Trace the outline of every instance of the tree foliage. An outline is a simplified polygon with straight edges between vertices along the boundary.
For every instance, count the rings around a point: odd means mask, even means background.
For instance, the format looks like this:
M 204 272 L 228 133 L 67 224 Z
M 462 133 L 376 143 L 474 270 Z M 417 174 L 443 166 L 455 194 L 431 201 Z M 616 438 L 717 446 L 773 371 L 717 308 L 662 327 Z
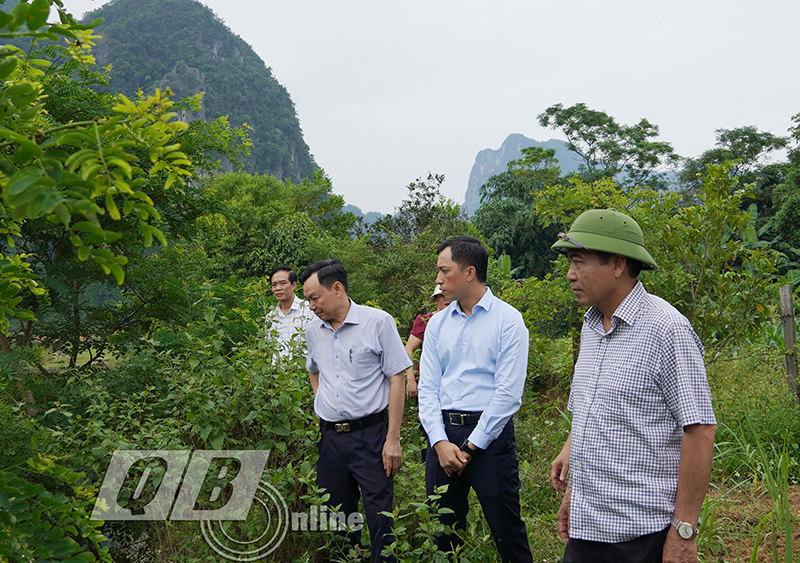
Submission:
M 348 237 L 355 223 L 355 215 L 341 212 L 344 201 L 342 197 L 331 193 L 332 184 L 323 171 L 317 171 L 312 178 L 295 184 L 291 180 L 281 181 L 273 176 L 238 173 L 221 174 L 205 181 L 204 195 L 211 200 L 214 210 L 198 218 L 199 236 L 197 243 L 208 258 L 205 275 L 223 280 L 235 275 L 241 279 L 266 275 L 276 266 L 287 265 L 301 271 L 310 261 L 311 240 L 324 229 L 335 237 Z
M 395 214 L 385 216 L 370 226 L 366 235 L 366 248 L 374 256 L 359 266 L 359 275 L 368 279 L 371 287 L 369 299 L 398 318 L 402 334 L 407 334 L 417 314 L 426 310 L 430 295 L 435 287 L 437 251 L 438 245 L 449 237 L 464 234 L 477 235 L 475 228 L 467 221 L 459 205 L 441 195 L 440 188 L 445 179 L 443 175 L 429 174 L 426 179 L 419 178 L 407 186 L 408 195 Z
M 472 221 L 485 240 L 487 245 L 494 250 L 496 255 L 504 254 L 510 257 L 512 268 L 511 275 L 516 278 L 541 277 L 550 271 L 553 257 L 550 248 L 551 242 L 557 233 L 559 224 L 546 228 L 539 224 L 535 211 L 535 204 L 539 192 L 547 186 L 556 184 L 559 180 L 560 172 L 555 156 L 555 150 L 533 146 L 522 149 L 523 158 L 509 162 L 507 171 L 493 177 L 480 189 L 482 202 Z
M 584 160 L 582 179 L 590 182 L 605 178 L 616 178 L 623 187 L 636 187 L 648 184 L 654 185 L 662 181 L 656 172 L 659 167 L 675 165 L 679 160 L 670 143 L 655 140 L 659 134 L 659 127 L 643 118 L 637 124 L 630 126 L 619 124 L 613 117 L 602 111 L 589 109 L 583 102 L 566 108 L 560 103 L 547 108 L 538 118 L 541 126 L 560 130 L 566 137 L 569 148 Z
M 158 185 L 164 193 L 176 189 L 190 173 L 186 156 L 171 139 L 187 125 L 174 120 L 170 108 L 172 103 L 160 92 L 134 100 L 118 96 L 108 114 L 89 119 L 59 123 L 46 111 L 44 96 L 45 69 L 53 66 L 49 60 L 31 58 L 18 48 L 8 45 L 0 50 L 0 105 L 6 109 L 0 116 L 0 186 L 4 194 L 0 218 L 10 248 L 25 221 L 42 220 L 59 226 L 80 260 L 94 263 L 121 283 L 127 258 L 112 248 L 123 236 L 116 231 L 115 225 L 132 225 L 146 247 L 155 239 L 165 243 L 163 232 L 154 224 L 162 219 L 151 198 L 142 188 L 146 184 Z M 0 13 L 0 36 L 56 40 L 62 37 L 68 40 L 62 54 L 80 62 L 92 62 L 88 50 L 94 37 L 89 26 L 80 25 L 55 1 L 19 2 L 10 14 Z M 6 253 L 0 262 L 6 274 L 0 283 L 6 287 L 3 297 L 2 333 L 7 333 L 9 316 L 29 319 L 31 314 L 17 308 L 22 298 L 20 291 L 23 286 L 40 294 L 26 255 Z M 46 24 L 51 5 L 55 7 L 60 20 L 58 24 Z
M 622 190 L 609 179 L 591 184 L 576 180 L 544 190 L 536 206 L 540 219 L 545 225 L 557 221 L 568 224 L 583 211 L 593 208 L 615 208 L 631 215 L 642 227 L 647 248 L 658 264 L 659 270 L 642 273 L 641 278 L 648 290 L 666 299 L 687 316 L 709 351 L 718 353 L 730 344 L 757 332 L 770 321 L 769 308 L 775 297 L 776 252 L 757 241 L 751 214 L 739 208 L 746 191 L 734 189 L 738 180 L 730 177 L 729 164 L 709 166 L 704 175 L 698 205 L 680 205 L 680 193 L 664 193 L 648 188 Z

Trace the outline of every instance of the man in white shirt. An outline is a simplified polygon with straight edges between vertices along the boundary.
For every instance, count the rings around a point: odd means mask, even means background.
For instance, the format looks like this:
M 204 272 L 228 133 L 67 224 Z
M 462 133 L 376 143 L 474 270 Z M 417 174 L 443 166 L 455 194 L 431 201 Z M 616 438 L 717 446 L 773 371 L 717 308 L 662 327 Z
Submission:
M 306 325 L 313 316 L 309 309 L 307 301 L 299 299 L 295 294 L 295 290 L 297 283 L 297 274 L 288 267 L 282 266 L 274 269 L 270 276 L 271 289 L 274 296 L 278 301 L 277 306 L 267 314 L 265 328 L 268 336 L 272 330 L 276 332 L 279 345 L 277 351 L 282 356 L 288 356 L 291 351 L 290 343 L 294 336 L 302 341 Z

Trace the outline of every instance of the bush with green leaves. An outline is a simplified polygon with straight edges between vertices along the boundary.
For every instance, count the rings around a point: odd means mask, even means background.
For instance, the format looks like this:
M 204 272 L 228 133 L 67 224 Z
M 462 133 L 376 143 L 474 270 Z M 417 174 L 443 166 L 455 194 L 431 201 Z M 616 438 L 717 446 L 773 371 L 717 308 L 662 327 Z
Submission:
M 713 354 L 761 329 L 770 320 L 769 307 L 777 295 L 776 267 L 779 259 L 778 253 L 757 242 L 751 213 L 739 209 L 746 190 L 737 190 L 737 181 L 728 174 L 728 165 L 709 165 L 697 194 L 700 204 L 681 207 L 680 194 L 641 188 L 623 191 L 610 179 L 589 184 L 576 180 L 542 190 L 537 206 L 537 213 L 544 224 L 558 222 L 569 225 L 585 210 L 595 208 L 614 208 L 632 216 L 642 228 L 646 247 L 659 265 L 659 270 L 643 273 L 640 277 L 648 290 L 670 302 L 689 319 L 708 351 Z
M 100 531 L 101 522 L 90 519 L 91 508 L 94 503 L 95 490 L 81 485 L 84 475 L 70 470 L 48 459 L 35 461 L 31 465 L 32 473 L 46 476 L 61 484 L 65 492 L 48 490 L 43 483 L 0 470 L 0 556 L 4 561 L 24 563 L 31 561 L 59 561 L 69 563 L 90 563 L 96 561 L 111 561 L 105 537 Z

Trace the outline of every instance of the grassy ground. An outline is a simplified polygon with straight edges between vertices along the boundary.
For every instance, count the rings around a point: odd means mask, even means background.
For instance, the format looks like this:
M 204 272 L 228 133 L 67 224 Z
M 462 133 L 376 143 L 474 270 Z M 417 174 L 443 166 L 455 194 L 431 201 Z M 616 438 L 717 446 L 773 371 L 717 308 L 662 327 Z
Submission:
M 46 352 L 43 367 L 48 370 L 59 369 L 66 369 L 69 365 L 69 359 L 68 355 Z M 117 369 L 121 363 L 120 359 L 109 355 L 106 355 L 94 361 L 99 365 L 105 366 L 110 369 Z M 87 350 L 78 354 L 77 363 L 79 366 L 84 364 L 92 358 L 92 354 Z

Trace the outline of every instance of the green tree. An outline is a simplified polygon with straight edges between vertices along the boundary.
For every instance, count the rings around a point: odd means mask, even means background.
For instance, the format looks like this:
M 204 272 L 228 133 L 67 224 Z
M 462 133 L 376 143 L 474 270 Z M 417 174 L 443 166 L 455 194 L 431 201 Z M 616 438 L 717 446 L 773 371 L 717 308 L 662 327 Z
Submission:
M 783 181 L 785 173 L 785 163 L 769 164 L 768 159 L 774 152 L 786 147 L 788 140 L 784 137 L 776 136 L 768 132 L 759 131 L 756 127 L 748 126 L 734 129 L 717 129 L 716 134 L 716 145 L 695 158 L 686 159 L 684 166 L 678 176 L 681 187 L 689 196 L 699 190 L 702 184 L 702 175 L 710 164 L 720 164 L 730 161 L 729 174 L 739 180 L 737 185 L 748 186 L 751 194 L 742 200 L 743 209 L 748 208 L 752 202 L 756 204 L 762 226 L 775 212 L 772 193 L 774 187 Z
M 510 257 L 513 269 L 511 273 L 515 278 L 541 277 L 550 271 L 553 257 L 550 246 L 559 228 L 559 224 L 545 228 L 540 225 L 535 212 L 535 203 L 540 190 L 559 181 L 560 171 L 555 158 L 555 150 L 533 146 L 522 149 L 523 158 L 509 162 L 507 171 L 493 177 L 480 189 L 482 203 L 471 221 L 497 255 L 503 254 Z
M 8 350 L 13 342 L 22 346 L 31 346 L 35 340 L 46 341 L 52 351 L 67 354 L 70 367 L 77 367 L 79 355 L 88 351 L 87 366 L 102 357 L 110 337 L 131 323 L 143 321 L 134 312 L 144 313 L 143 306 L 128 312 L 120 320 L 120 292 L 100 269 L 85 268 L 79 251 L 60 223 L 30 219 L 22 225 L 13 247 L 6 249 L 6 254 L 22 254 L 42 278 L 47 295 L 26 298 L 25 303 L 31 311 L 39 313 L 39 322 L 33 323 L 33 318 L 19 318 L 19 328 L 12 341 L 3 342 Z M 51 43 L 39 50 L 33 49 L 29 56 L 47 64 L 40 78 L 43 94 L 43 111 L 54 125 L 114 118 L 117 96 L 96 91 L 95 86 L 107 84 L 107 73 L 91 71 L 88 61 L 71 58 L 67 47 Z M 150 162 L 142 147 L 130 145 L 127 151 L 142 163 L 141 170 L 131 170 L 132 182 L 137 184 L 139 193 L 148 198 L 157 215 L 157 224 L 165 239 L 177 240 L 189 236 L 193 230 L 194 220 L 205 208 L 205 200 L 192 182 L 165 191 L 163 178 L 150 175 Z M 186 170 L 194 174 L 208 174 L 219 166 L 219 159 L 224 157 L 235 163 L 247 149 L 246 132 L 241 129 L 231 129 L 224 118 L 207 123 L 195 121 L 183 130 L 174 132 L 171 141 L 175 148 L 182 142 L 187 160 Z M 112 241 L 106 241 L 105 248 L 124 260 L 124 270 L 129 270 L 137 260 L 145 260 L 144 249 L 154 231 L 145 231 L 145 241 L 134 236 L 141 230 L 136 216 L 115 218 L 109 213 L 99 217 L 99 226 L 120 236 Z M 143 295 L 141 285 L 138 292 L 123 292 L 123 296 L 134 295 L 139 304 L 159 302 L 160 288 Z M 200 102 L 199 97 L 176 104 L 177 109 L 195 107 Z M 95 299 L 99 294 L 105 295 L 105 299 Z
M 648 249 L 659 265 L 658 271 L 644 273 L 641 278 L 647 289 L 669 301 L 690 320 L 705 346 L 713 355 L 749 335 L 757 334 L 766 323 L 770 322 L 769 309 L 776 296 L 776 266 L 779 260 L 778 254 L 764 245 L 752 244 L 755 237 L 751 214 L 740 209 L 745 192 L 735 190 L 737 179 L 730 177 L 729 164 L 709 165 L 704 175 L 697 205 L 681 205 L 681 194 L 673 192 L 664 193 L 648 188 L 622 190 L 609 179 L 590 184 L 577 180 L 543 190 L 536 207 L 541 223 L 546 224 L 556 221 L 569 225 L 581 212 L 591 208 L 615 208 L 631 215 L 642 227 Z
M 319 235 L 319 231 L 328 231 L 335 237 L 349 237 L 356 220 L 354 214 L 341 212 L 344 202 L 342 197 L 331 193 L 331 181 L 320 169 L 309 179 L 294 184 L 291 180 L 281 181 L 273 176 L 238 173 L 221 174 L 205 181 L 204 194 L 213 202 L 214 210 L 197 219 L 200 236 L 196 242 L 208 258 L 207 268 L 200 274 L 224 280 L 232 276 L 243 278 L 264 276 L 275 267 L 285 265 L 302 270 L 310 261 L 310 240 Z
M 436 249 L 441 242 L 450 237 L 462 234 L 477 236 L 477 231 L 466 219 L 459 205 L 441 195 L 440 189 L 444 179 L 444 175 L 431 174 L 425 179 L 419 178 L 407 186 L 408 195 L 395 214 L 388 215 L 371 225 L 365 238 L 373 259 L 356 266 L 356 275 L 369 280 L 370 292 L 364 296 L 379 307 L 389 312 L 398 319 L 400 332 L 407 335 L 417 314 L 426 310 L 436 277 Z
M 548 108 L 537 117 L 541 126 L 560 130 L 565 135 L 569 148 L 583 159 L 581 178 L 590 182 L 605 178 L 614 178 L 626 188 L 648 185 L 661 186 L 665 181 L 657 172 L 658 167 L 675 165 L 679 160 L 670 143 L 655 140 L 659 134 L 659 127 L 643 118 L 637 124 L 630 126 L 619 124 L 613 117 L 602 111 L 589 109 L 583 102 L 566 108 L 560 103 Z
M 777 208 L 774 219 L 775 230 L 784 242 L 796 249 L 800 249 L 800 231 L 798 227 L 800 223 L 800 113 L 792 117 L 795 126 L 790 128 L 790 137 L 793 144 L 788 153 L 789 160 L 785 179 L 774 191 L 774 199 Z M 800 252 L 795 250 L 796 260 L 800 259 Z

